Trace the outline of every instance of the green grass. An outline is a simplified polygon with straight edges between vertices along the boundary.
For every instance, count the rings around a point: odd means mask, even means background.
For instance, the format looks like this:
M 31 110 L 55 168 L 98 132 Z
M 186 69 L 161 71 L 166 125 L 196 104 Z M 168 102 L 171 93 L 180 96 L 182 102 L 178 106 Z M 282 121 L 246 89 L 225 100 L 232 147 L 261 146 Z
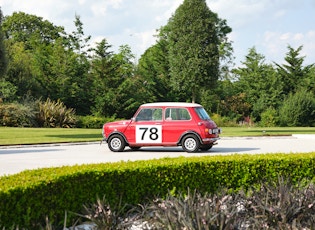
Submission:
M 222 130 L 222 134 L 219 136 L 223 137 L 244 136 L 288 136 L 294 134 L 315 134 L 315 127 L 223 127 Z
M 20 128 L 4 127 L 0 127 L 0 145 L 5 145 L 28 144 L 50 143 L 71 142 L 98 141 L 102 141 L 101 129 L 77 129 L 73 128 L 69 129 L 57 128 Z
M 0 127 L 0 145 L 38 144 L 43 143 L 55 143 L 74 142 L 97 141 L 102 141 L 101 129 L 81 129 L 43 128 L 22 128 Z M 272 127 L 267 128 L 257 127 L 223 127 L 221 137 L 246 136 L 278 136 L 282 135 L 303 134 L 315 134 L 315 127 Z

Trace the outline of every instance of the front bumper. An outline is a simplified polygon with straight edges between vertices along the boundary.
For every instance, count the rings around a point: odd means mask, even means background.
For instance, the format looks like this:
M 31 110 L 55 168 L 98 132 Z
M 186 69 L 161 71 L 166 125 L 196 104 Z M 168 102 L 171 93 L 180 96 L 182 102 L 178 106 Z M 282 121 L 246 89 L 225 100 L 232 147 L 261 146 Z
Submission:
M 205 143 L 212 143 L 217 141 L 221 138 L 218 137 L 216 138 L 205 138 L 201 140 Z

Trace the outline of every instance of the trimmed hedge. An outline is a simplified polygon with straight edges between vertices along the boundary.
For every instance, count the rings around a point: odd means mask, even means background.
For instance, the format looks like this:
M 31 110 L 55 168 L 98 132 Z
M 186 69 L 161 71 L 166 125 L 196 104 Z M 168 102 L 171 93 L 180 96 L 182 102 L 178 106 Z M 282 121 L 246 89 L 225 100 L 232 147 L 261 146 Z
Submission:
M 83 204 L 93 202 L 96 196 L 105 196 L 110 203 L 115 204 L 120 201 L 124 204 L 136 205 L 158 196 L 163 197 L 170 191 L 177 193 L 187 191 L 187 188 L 196 189 L 201 193 L 208 192 L 212 193 L 221 187 L 226 187 L 232 191 L 257 185 L 262 182 L 277 180 L 279 175 L 290 178 L 294 183 L 304 179 L 311 180 L 315 177 L 315 152 L 300 154 L 279 154 L 245 155 L 167 158 L 145 161 L 123 162 L 49 168 L 26 171 L 10 176 L 0 177 L 0 226 L 9 227 L 15 225 L 30 229 L 36 229 L 38 223 L 43 223 L 46 217 L 58 224 L 62 225 L 66 211 L 80 212 Z M 74 217 L 68 214 L 68 221 L 72 221 Z

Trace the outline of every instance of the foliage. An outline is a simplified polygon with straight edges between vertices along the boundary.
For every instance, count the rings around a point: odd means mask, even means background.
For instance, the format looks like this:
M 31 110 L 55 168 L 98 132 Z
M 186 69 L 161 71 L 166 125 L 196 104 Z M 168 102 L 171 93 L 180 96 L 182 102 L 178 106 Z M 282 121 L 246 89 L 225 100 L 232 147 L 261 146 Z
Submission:
M 290 94 L 288 98 L 284 101 L 282 106 L 280 109 L 280 124 L 284 126 L 314 126 L 315 124 L 315 98 L 313 93 L 302 90 L 303 91 L 299 91 L 294 94 Z
M 253 120 L 259 121 L 261 118 L 261 113 L 270 107 L 273 107 L 277 105 L 279 91 L 277 88 L 275 71 L 271 65 L 265 63 L 265 57 L 257 52 L 254 47 L 249 49 L 249 53 L 246 57 L 242 67 L 239 67 L 233 71 L 237 77 L 238 81 L 235 82 L 235 86 L 240 95 L 244 96 L 242 104 L 247 103 L 247 109 L 245 114 L 252 115 Z M 240 110 L 239 114 L 245 113 Z M 237 103 L 233 104 L 238 107 Z M 232 98 L 236 96 L 233 94 Z
M 217 15 L 210 10 L 207 5 L 205 0 L 185 0 L 177 9 L 174 14 L 170 19 L 168 23 L 168 28 L 167 39 L 169 43 L 169 59 L 171 82 L 173 88 L 179 91 L 187 91 L 193 102 L 194 102 L 199 91 L 203 87 L 213 88 L 219 76 L 219 47 L 220 43 L 219 34 L 221 31 L 224 38 L 231 30 L 221 30 L 217 25 L 219 24 L 220 20 Z
M 238 126 L 237 121 L 235 120 L 233 120 L 229 117 L 221 116 L 218 114 L 212 114 L 211 119 L 216 123 L 218 127 L 234 127 Z
M 4 43 L 4 34 L 2 29 L 3 15 L 1 8 L 0 9 L 0 80 L 2 79 L 5 74 L 7 70 L 8 61 Z M 1 97 L 1 93 L 0 95 Z
M 260 183 L 259 189 L 253 188 L 249 191 L 240 190 L 239 192 L 231 193 L 227 192 L 226 188 L 222 188 L 214 194 L 205 194 L 203 195 L 196 190 L 192 193 L 189 189 L 185 195 L 181 194 L 177 196 L 170 194 L 164 199 L 158 198 L 152 202 L 150 206 L 145 209 L 142 214 L 143 220 L 149 220 L 152 226 L 158 226 L 162 229 L 263 229 L 312 229 L 315 223 L 314 215 L 315 213 L 315 188 L 313 183 L 306 185 L 296 185 L 280 176 L 279 180 L 272 183 Z
M 77 215 L 84 218 L 89 220 L 96 225 L 98 229 L 106 230 L 123 229 L 124 229 L 124 220 L 125 220 L 124 216 L 126 212 L 126 207 L 118 202 L 115 206 L 111 206 L 109 202 L 107 200 L 105 196 L 104 195 L 102 199 L 101 200 L 98 196 L 96 203 L 85 204 L 83 205 L 83 209 L 81 212 L 82 214 L 78 213 L 75 215 Z
M 110 122 L 116 120 L 115 117 L 105 118 L 107 117 L 91 116 L 77 116 L 76 119 L 76 128 L 86 128 L 101 129 L 104 124 L 108 122 Z
M 3 79 L 0 79 L 0 103 L 7 100 L 9 101 L 10 99 L 14 98 L 15 92 L 16 94 L 17 87 L 15 86 L 11 83 Z
M 273 108 L 269 107 L 271 108 L 269 108 L 263 112 L 262 111 L 261 117 L 261 121 L 259 122 L 259 126 L 264 127 L 274 127 L 278 125 L 279 121 L 279 119 L 277 111 Z
M 288 46 L 288 50 L 287 55 L 285 58 L 286 63 L 281 65 L 280 64 L 276 64 L 277 68 L 277 71 L 279 75 L 279 85 L 281 86 L 282 94 L 287 95 L 291 94 L 289 93 L 294 93 L 301 89 L 301 87 L 305 87 L 306 86 L 305 82 L 308 75 L 311 69 L 314 65 L 310 65 L 303 67 L 303 63 L 305 58 L 300 56 L 301 49 L 302 51 L 303 46 L 298 47 L 296 50 L 291 47 L 292 46 Z
M 8 227 L 14 224 L 33 229 L 46 217 L 54 220 L 56 225 L 63 221 L 65 210 L 78 213 L 84 204 L 92 202 L 91 198 L 103 193 L 112 208 L 119 203 L 124 204 L 137 205 L 148 199 L 153 199 L 158 196 L 164 198 L 169 190 L 175 195 L 185 192 L 187 188 L 196 189 L 201 193 L 216 193 L 220 187 L 227 188 L 229 192 L 238 191 L 243 188 L 246 192 L 253 187 L 257 188 L 260 183 L 276 181 L 279 175 L 291 179 L 294 185 L 304 179 L 309 180 L 315 177 L 313 167 L 315 158 L 314 153 L 282 154 L 250 155 L 240 155 L 205 157 L 175 158 L 168 158 L 146 161 L 136 161 L 86 165 L 66 166 L 58 168 L 50 168 L 26 171 L 10 176 L 1 177 L 0 184 L 0 222 Z M 75 217 L 68 215 L 68 221 L 73 221 Z
M 266 63 L 265 56 L 257 52 L 255 47 L 250 48 L 241 65 L 231 70 L 233 63 L 233 46 L 227 35 L 232 31 L 227 22 L 209 9 L 205 0 L 185 0 L 177 9 L 166 25 L 162 26 L 158 31 L 156 43 L 146 50 L 137 63 L 135 56 L 128 45 L 121 45 L 118 52 L 111 51 L 112 46 L 104 39 L 93 48 L 90 47 L 91 36 L 84 35 L 84 27 L 79 15 L 74 16 L 74 32 L 66 33 L 62 26 L 58 26 L 40 17 L 22 12 L 15 12 L 11 15 L 3 17 L 0 13 L 0 99 L 5 103 L 14 103 L 22 101 L 26 94 L 36 100 L 49 98 L 54 101 L 60 100 L 69 108 L 74 108 L 78 115 L 92 115 L 102 117 L 130 118 L 140 104 L 147 102 L 164 101 L 193 101 L 203 104 L 209 113 L 215 113 L 237 123 L 246 119 L 270 126 L 281 125 L 314 125 L 313 119 L 306 123 L 306 115 L 302 121 L 296 122 L 285 120 L 278 122 L 276 116 L 285 111 L 292 96 L 304 91 L 315 93 L 315 64 L 304 65 L 305 56 L 301 56 L 303 45 L 295 49 L 288 45 L 284 64 Z M 310 106 L 305 112 L 311 119 L 314 112 Z
M 69 128 L 74 126 L 76 121 L 75 118 L 75 113 L 74 109 L 70 108 L 67 108 L 64 104 L 64 103 L 59 100 L 57 101 L 53 101 L 48 98 L 45 102 L 39 102 L 39 113 L 38 113 L 36 118 L 41 128 L 42 127 L 51 127 L 53 128 L 58 127 L 65 128 Z
M 33 107 L 17 103 L 13 103 L 5 104 L 0 103 L 0 126 L 21 127 L 29 127 L 36 126 L 35 116 L 34 109 Z

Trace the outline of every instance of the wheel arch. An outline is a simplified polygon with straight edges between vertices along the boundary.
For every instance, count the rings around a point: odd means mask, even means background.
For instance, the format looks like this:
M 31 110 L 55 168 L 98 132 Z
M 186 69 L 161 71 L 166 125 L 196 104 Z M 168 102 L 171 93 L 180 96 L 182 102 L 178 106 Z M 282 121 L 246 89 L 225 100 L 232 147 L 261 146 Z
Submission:
M 182 134 L 181 135 L 177 143 L 178 146 L 180 146 L 184 137 L 188 135 L 195 135 L 199 141 L 200 143 L 201 144 L 202 144 L 202 140 L 199 134 L 196 132 L 192 130 L 189 130 L 187 131 Z
M 127 146 L 129 146 L 129 144 L 124 134 L 118 131 L 116 131 L 112 132 L 108 137 L 107 140 L 108 140 L 114 135 L 120 135 L 124 140 Z

